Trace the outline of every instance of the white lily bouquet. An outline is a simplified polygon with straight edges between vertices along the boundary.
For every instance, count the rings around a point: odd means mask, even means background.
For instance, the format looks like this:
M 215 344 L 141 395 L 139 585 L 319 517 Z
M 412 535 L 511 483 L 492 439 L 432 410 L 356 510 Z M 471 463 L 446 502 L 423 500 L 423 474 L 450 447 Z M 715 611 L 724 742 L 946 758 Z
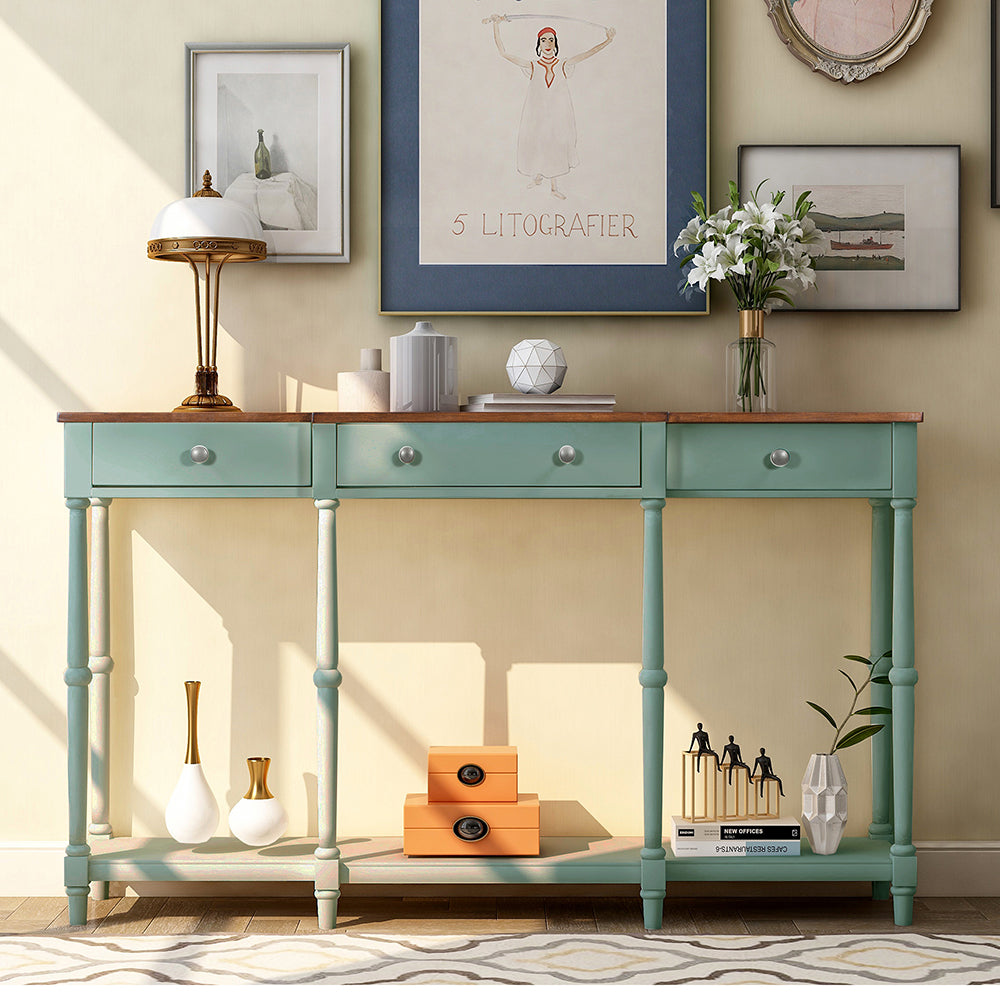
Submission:
M 758 202 L 759 187 L 741 207 L 736 183 L 729 181 L 730 204 L 709 217 L 703 196 L 693 193 L 695 215 L 674 242 L 674 255 L 687 248 L 681 267 L 688 267 L 685 284 L 705 290 L 709 279 L 725 282 L 734 294 L 739 309 L 757 311 L 756 322 L 744 325 L 753 332 L 745 335 L 742 317 L 737 377 L 731 391 L 727 388 L 727 408 L 747 411 L 774 409 L 772 394 L 769 399 L 767 366 L 764 359 L 766 341 L 762 339 L 762 314 L 769 312 L 775 299 L 794 305 L 792 293 L 815 285 L 814 259 L 824 251 L 827 240 L 807 214 L 812 207 L 807 190 L 798 197 L 791 215 L 778 211 L 785 192 L 774 192 L 769 203 Z

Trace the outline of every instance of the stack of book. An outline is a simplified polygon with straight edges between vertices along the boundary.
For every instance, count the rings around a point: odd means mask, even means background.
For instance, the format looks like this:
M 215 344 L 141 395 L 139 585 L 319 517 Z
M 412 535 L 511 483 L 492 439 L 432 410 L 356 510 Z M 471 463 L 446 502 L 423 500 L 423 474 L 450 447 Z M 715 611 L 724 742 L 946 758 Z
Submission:
M 671 848 L 676 857 L 784 857 L 800 855 L 801 829 L 799 822 L 792 817 L 784 817 L 761 819 L 736 819 L 693 823 L 675 815 L 672 819 Z
M 616 399 L 615 394 L 565 394 L 557 392 L 548 395 L 514 392 L 470 395 L 467 404 L 460 407 L 464 412 L 610 412 L 614 410 Z

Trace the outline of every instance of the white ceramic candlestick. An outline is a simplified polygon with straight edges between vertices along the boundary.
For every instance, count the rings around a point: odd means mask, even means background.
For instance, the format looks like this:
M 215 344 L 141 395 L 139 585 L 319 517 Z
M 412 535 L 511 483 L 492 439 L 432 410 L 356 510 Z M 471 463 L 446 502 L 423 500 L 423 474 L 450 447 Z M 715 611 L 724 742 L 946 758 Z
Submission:
M 390 393 L 390 374 L 381 370 L 382 356 L 382 349 L 362 349 L 360 370 L 355 372 L 341 372 L 337 376 L 338 406 L 340 411 L 357 412 L 385 412 L 389 411 Z

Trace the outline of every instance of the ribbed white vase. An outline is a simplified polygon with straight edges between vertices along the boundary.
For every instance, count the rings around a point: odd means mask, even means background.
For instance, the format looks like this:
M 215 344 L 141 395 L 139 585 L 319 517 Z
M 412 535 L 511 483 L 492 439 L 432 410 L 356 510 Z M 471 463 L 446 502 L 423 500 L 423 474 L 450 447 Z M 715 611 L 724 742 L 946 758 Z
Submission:
M 457 337 L 441 335 L 429 322 L 420 321 L 406 334 L 390 338 L 390 410 L 396 412 L 422 412 L 455 411 L 459 410 L 457 384 Z
M 848 815 L 847 800 L 847 782 L 837 754 L 813 754 L 810 758 L 802 782 L 802 811 L 801 822 L 814 853 L 828 856 L 836 852 L 844 832 Z

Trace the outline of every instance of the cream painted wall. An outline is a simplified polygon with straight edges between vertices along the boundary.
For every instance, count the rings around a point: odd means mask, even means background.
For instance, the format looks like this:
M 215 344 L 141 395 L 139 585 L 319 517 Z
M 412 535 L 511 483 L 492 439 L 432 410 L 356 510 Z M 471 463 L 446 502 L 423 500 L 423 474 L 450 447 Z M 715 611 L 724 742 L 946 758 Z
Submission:
M 336 371 L 354 369 L 361 346 L 386 346 L 411 320 L 377 315 L 378 7 L 376 0 L 142 0 L 0 0 L 0 58 L 8 82 L 0 112 L 0 373 L 5 514 L 0 550 L 0 715 L 4 725 L 0 840 L 60 840 L 66 835 L 64 637 L 66 513 L 62 503 L 60 410 L 167 410 L 187 391 L 192 359 L 189 273 L 145 259 L 144 242 L 155 211 L 183 191 L 185 41 L 351 42 L 352 48 L 352 264 L 235 268 L 226 273 L 220 355 L 225 387 L 245 409 L 336 409 Z M 993 625 L 998 595 L 995 429 L 1000 214 L 989 208 L 989 2 L 937 0 L 922 39 L 882 77 L 845 87 L 812 73 L 783 49 L 757 0 L 712 0 L 712 188 L 723 193 L 740 142 L 962 143 L 963 307 L 961 313 L 789 314 L 768 321 L 780 354 L 781 405 L 788 410 L 923 410 L 916 533 L 917 735 L 914 837 L 919 840 L 1000 840 L 1000 807 L 970 760 L 987 754 L 998 714 Z M 344 692 L 341 829 L 344 834 L 398 832 L 403 794 L 420 789 L 427 743 L 517 742 L 524 789 L 542 793 L 547 831 L 639 832 L 640 514 L 637 503 L 363 502 L 344 503 L 339 516 Z M 228 807 L 246 790 L 245 756 L 272 755 L 272 787 L 288 806 L 294 834 L 316 829 L 312 670 L 315 512 L 308 501 L 114 502 L 112 509 L 114 661 L 113 822 L 118 833 L 163 832 L 161 814 L 184 754 L 183 679 L 202 678 L 201 748 L 212 785 Z M 828 731 L 803 702 L 844 703 L 839 656 L 867 648 L 868 506 L 863 503 L 706 501 L 670 504 L 665 512 L 667 644 L 667 813 L 678 805 L 677 755 L 700 720 L 720 745 L 732 731 L 746 748 L 766 745 L 798 809 L 796 787 L 809 752 L 824 747 Z M 439 328 L 461 338 L 461 391 L 502 390 L 507 349 L 524 336 L 548 336 L 566 350 L 570 391 L 615 391 L 624 409 L 711 409 L 720 406 L 723 348 L 736 329 L 733 304 L 718 293 L 710 318 L 440 318 Z M 868 764 L 864 747 L 846 752 L 855 833 L 867 825 Z

